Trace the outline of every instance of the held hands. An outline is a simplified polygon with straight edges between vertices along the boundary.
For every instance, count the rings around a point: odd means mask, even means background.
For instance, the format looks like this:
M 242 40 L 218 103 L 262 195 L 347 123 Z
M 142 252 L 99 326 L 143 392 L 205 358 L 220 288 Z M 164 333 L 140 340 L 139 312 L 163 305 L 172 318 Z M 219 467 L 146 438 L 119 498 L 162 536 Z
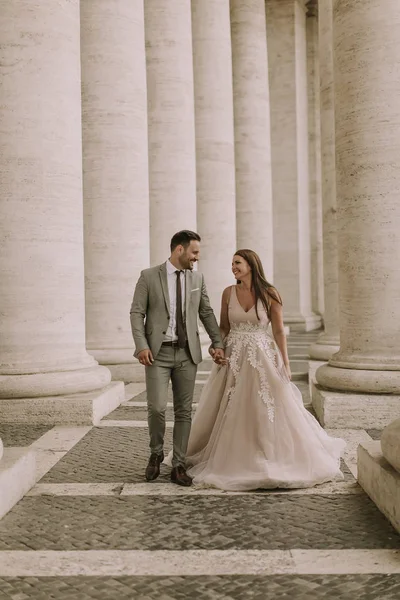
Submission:
M 213 348 L 212 345 L 209 349 L 209 352 L 212 358 L 215 363 L 221 366 L 225 366 L 227 364 L 227 360 L 225 357 L 224 349 L 220 348 Z
M 152 353 L 150 349 L 146 349 L 141 351 L 138 355 L 138 359 L 141 364 L 145 366 L 152 366 L 152 365 L 154 361 Z

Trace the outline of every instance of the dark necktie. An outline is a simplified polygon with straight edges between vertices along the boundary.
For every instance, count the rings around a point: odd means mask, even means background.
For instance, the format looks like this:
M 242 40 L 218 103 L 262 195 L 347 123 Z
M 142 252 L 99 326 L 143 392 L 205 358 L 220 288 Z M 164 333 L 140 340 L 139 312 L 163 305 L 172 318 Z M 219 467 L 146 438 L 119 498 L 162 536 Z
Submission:
M 176 332 L 178 339 L 178 344 L 179 348 L 184 348 L 186 345 L 186 338 L 183 318 L 182 303 L 182 298 L 181 279 L 180 275 L 182 271 L 176 271 L 177 278 L 176 287 Z

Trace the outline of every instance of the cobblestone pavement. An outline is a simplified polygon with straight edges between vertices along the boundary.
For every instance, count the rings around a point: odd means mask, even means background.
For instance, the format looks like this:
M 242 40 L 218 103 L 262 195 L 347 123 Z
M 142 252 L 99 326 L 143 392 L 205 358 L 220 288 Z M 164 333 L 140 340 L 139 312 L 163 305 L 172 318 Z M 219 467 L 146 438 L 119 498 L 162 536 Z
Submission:
M 334 549 L 400 549 L 400 538 L 371 501 L 364 495 L 317 496 L 295 495 L 288 496 L 265 494 L 261 495 L 172 497 L 48 497 L 26 497 L 0 523 L 0 550 L 97 550 L 101 549 L 144 550 L 216 550 L 239 549 L 245 550 Z
M 335 598 L 337 600 L 397 600 L 400 596 L 400 578 L 396 575 L 336 575 L 320 576 L 310 575 L 304 576 L 277 575 L 266 577 L 261 576 L 177 577 L 122 577 L 108 578 L 104 577 L 16 578 L 8 578 L 0 579 L 0 599 L 31 600 L 47 600 L 53 598 L 59 600 L 130 600 L 134 599 L 151 600 L 170 600 L 190 598 L 194 600 L 288 600 L 319 600 Z
M 216 495 L 204 489 L 198 494 L 170 495 L 170 471 L 164 464 L 156 486 L 142 482 L 149 451 L 145 407 L 131 405 L 146 401 L 145 392 L 138 394 L 105 418 L 100 426 L 91 428 L 44 476 L 36 487 L 40 494 L 25 496 L 0 522 L 0 600 L 175 600 L 192 598 L 196 600 L 277 600 L 289 598 L 296 600 L 394 600 L 400 597 L 400 537 L 367 496 L 359 489 L 357 494 L 340 491 L 342 486 L 357 484 L 348 466 L 343 460 L 344 482 L 335 483 L 328 494 L 317 490 Z M 48 431 L 49 427 L 3 426 L 0 433 L 6 445 L 28 446 Z M 305 360 L 307 345 L 318 337 L 314 333 L 290 336 L 290 355 Z M 143 553 L 147 561 L 145 569 L 132 575 L 136 563 L 124 558 L 126 552 Z M 204 567 L 204 557 L 215 552 L 227 553 L 229 574 L 217 558 L 211 560 L 211 568 Z M 296 382 L 303 394 L 305 405 L 309 404 L 308 383 Z M 94 571 L 89 565 L 93 553 L 103 553 Z M 265 553 L 259 567 L 255 568 L 253 552 Z M 300 566 L 294 559 L 296 552 L 305 552 L 306 560 Z M 32 567 L 22 567 L 20 551 L 32 561 Z M 171 448 L 172 428 L 166 429 L 166 449 Z M 130 484 L 137 493 L 121 494 L 124 484 Z M 92 484 L 90 495 L 79 492 L 83 484 Z M 110 496 L 101 491 L 101 484 L 112 484 Z M 44 573 L 40 565 L 50 556 L 51 566 Z M 68 484 L 73 491 L 67 495 L 57 487 Z M 370 438 L 379 439 L 381 431 L 369 430 Z M 197 383 L 195 395 L 196 402 L 204 386 Z M 204 361 L 199 371 L 209 371 L 210 361 Z M 174 409 L 168 408 L 167 419 L 172 421 Z M 163 564 L 173 564 L 166 574 Z M 121 421 L 117 426 L 109 420 Z M 182 558 L 175 561 L 175 552 Z
M 29 446 L 53 427 L 50 425 L 41 425 L 19 424 L 0 424 L 0 437 L 5 447 L 9 447 L 13 446 L 20 447 L 25 447 Z

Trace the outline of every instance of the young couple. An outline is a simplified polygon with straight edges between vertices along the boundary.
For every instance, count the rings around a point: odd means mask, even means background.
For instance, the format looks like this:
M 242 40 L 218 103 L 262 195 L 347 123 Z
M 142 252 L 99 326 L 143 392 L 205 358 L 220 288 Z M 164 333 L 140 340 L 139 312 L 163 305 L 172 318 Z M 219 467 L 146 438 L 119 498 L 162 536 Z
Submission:
M 171 239 L 171 256 L 164 264 L 143 271 L 137 283 L 131 309 L 131 325 L 136 348 L 135 356 L 145 366 L 151 455 L 145 473 L 146 481 L 153 481 L 158 477 L 164 457 L 163 449 L 168 385 L 172 381 L 174 411 L 173 450 L 166 463 L 172 464 L 171 481 L 182 486 L 194 484 L 236 491 L 273 488 L 294 488 L 307 487 L 343 477 L 340 468 L 340 457 L 345 445 L 344 440 L 329 437 L 316 420 L 304 407 L 300 391 L 290 380 L 291 376 L 283 323 L 282 300 L 277 290 L 266 280 L 261 262 L 256 253 L 250 250 L 238 250 L 233 257 L 232 270 L 237 283 L 223 290 L 219 328 L 210 303 L 202 274 L 192 270 L 200 255 L 200 235 L 190 231 L 180 231 Z M 202 359 L 198 327 L 199 317 L 211 340 L 210 353 L 215 363 L 204 387 L 192 424 L 192 403 L 197 367 Z M 270 323 L 273 337 L 267 328 Z

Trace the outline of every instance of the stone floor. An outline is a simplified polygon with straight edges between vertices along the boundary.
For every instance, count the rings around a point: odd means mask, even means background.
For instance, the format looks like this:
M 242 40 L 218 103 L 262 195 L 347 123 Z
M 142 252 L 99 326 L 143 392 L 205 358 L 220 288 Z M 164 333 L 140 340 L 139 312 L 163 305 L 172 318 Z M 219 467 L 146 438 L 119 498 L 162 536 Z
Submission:
M 148 453 L 144 387 L 138 383 L 126 386 L 126 401 L 96 427 L 61 427 L 1 426 L 0 434 L 6 446 L 33 446 L 38 462 L 38 484 L 0 522 L 0 600 L 123 600 L 127 599 L 168 600 L 192 598 L 196 600 L 248 599 L 275 600 L 290 598 L 294 600 L 332 599 L 388 600 L 400 598 L 400 537 L 357 484 L 355 451 L 360 440 L 379 439 L 380 431 L 340 430 L 349 443 L 342 465 L 344 481 L 305 490 L 236 493 L 190 488 L 179 488 L 169 483 L 169 471 L 165 466 L 158 481 L 149 485 L 142 480 Z M 307 406 L 310 402 L 306 377 L 307 346 L 314 341 L 316 333 L 290 335 L 289 349 L 294 377 Z M 198 400 L 211 363 L 204 361 L 199 370 L 194 401 Z M 172 428 L 167 426 L 167 449 L 171 443 Z M 172 410 L 169 406 L 167 420 L 172 421 Z

